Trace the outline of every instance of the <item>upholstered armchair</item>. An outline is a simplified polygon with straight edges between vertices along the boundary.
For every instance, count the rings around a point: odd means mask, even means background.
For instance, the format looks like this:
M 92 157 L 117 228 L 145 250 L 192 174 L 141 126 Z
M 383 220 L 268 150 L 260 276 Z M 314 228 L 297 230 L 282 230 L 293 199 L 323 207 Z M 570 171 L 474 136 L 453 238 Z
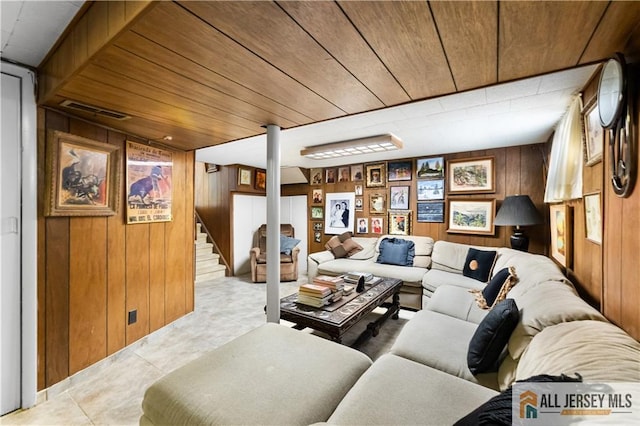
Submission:
M 253 282 L 266 282 L 266 277 L 267 273 L 266 268 L 266 235 L 267 231 L 266 224 L 262 224 L 256 233 L 254 239 L 254 247 L 250 250 L 251 276 Z M 296 246 L 291 250 L 290 254 L 280 253 L 280 281 L 294 281 L 298 279 L 298 256 L 300 249 Z M 288 224 L 281 224 L 281 235 L 288 237 L 295 238 L 293 225 Z

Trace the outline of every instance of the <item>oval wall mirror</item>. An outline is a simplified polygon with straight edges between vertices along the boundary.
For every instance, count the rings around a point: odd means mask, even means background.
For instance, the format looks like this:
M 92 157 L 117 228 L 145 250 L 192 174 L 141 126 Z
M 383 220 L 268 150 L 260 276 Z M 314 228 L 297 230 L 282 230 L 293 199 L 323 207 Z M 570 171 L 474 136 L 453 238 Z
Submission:
M 619 117 L 622 109 L 624 97 L 624 76 L 623 63 L 617 58 L 611 58 L 604 66 L 600 77 L 597 95 L 599 114 L 601 125 L 606 129 L 611 128 Z
M 611 175 L 611 183 L 615 194 L 620 197 L 625 197 L 629 196 L 634 186 L 636 167 L 632 120 L 628 93 L 627 68 L 623 55 L 618 53 L 615 57 L 606 62 L 601 72 L 597 94 L 597 100 L 599 112 L 599 117 L 602 127 L 608 130 L 609 146 L 609 160 Z

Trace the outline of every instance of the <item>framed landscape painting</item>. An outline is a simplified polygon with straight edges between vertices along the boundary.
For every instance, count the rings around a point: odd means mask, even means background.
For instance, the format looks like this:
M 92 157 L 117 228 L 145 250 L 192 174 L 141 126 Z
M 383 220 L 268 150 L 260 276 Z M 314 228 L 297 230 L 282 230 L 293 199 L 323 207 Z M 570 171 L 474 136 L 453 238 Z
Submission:
M 493 235 L 495 232 L 494 222 L 495 212 L 495 199 L 486 200 L 476 199 L 458 199 L 454 200 L 449 200 L 449 220 L 447 232 L 452 233 L 457 233 L 487 235 Z
M 585 148 L 584 152 L 586 165 L 589 166 L 596 164 L 602 160 L 604 140 L 604 131 L 600 123 L 598 105 L 594 98 L 587 106 L 583 114 L 584 136 L 584 144 Z
M 416 159 L 416 177 L 420 179 L 444 179 L 444 167 L 445 163 L 444 161 L 444 157 L 432 157 L 430 158 Z
M 417 222 L 436 223 L 444 223 L 444 202 L 418 202 L 417 205 Z
M 449 189 L 449 194 L 491 193 L 495 192 L 495 180 L 494 157 L 483 157 L 481 158 L 463 159 L 449 160 L 447 163 L 447 169 Z
M 602 244 L 602 234 L 601 203 L 601 196 L 600 192 L 593 193 L 584 195 L 584 208 L 585 216 L 586 238 L 591 241 L 598 244 Z
M 433 180 L 418 180 L 416 184 L 417 186 L 417 201 L 444 200 L 444 195 L 445 191 L 444 184 L 444 179 L 435 179 Z
M 572 234 L 573 224 L 571 207 L 564 204 L 549 205 L 550 217 L 551 247 L 551 257 L 562 266 L 566 268 L 571 268 L 572 254 Z

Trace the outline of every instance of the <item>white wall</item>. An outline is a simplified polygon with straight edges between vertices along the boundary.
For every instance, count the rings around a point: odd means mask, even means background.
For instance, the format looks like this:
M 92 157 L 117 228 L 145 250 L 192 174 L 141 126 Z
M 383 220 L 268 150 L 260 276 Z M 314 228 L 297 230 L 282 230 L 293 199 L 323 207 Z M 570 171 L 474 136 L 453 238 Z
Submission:
M 258 228 L 266 222 L 266 196 L 234 194 L 232 203 L 234 215 L 233 228 L 233 246 L 234 272 L 236 276 L 250 272 L 250 251 L 253 246 L 254 235 Z M 299 272 L 305 272 L 307 267 L 307 196 L 292 196 L 290 197 L 281 197 L 281 223 L 290 223 L 294 226 L 296 238 L 302 240 L 299 244 L 300 252 L 298 259 L 299 263 Z

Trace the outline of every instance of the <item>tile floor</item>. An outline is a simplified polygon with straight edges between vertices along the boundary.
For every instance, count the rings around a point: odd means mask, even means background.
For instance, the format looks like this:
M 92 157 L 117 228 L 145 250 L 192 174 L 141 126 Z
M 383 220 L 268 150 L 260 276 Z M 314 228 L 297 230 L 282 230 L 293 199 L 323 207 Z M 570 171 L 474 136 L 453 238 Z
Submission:
M 122 350 L 116 354 L 48 389 L 38 396 L 45 400 L 32 408 L 11 413 L 0 418 L 0 425 L 137 425 L 141 413 L 141 403 L 146 388 L 162 376 L 207 352 L 265 323 L 264 307 L 266 298 L 265 284 L 251 284 L 249 276 L 222 278 L 198 284 L 196 288 L 195 308 L 193 312 Z M 401 310 L 399 321 L 389 321 L 383 326 L 379 335 L 359 348 L 373 358 L 387 350 L 398 332 L 413 313 Z M 298 283 L 281 283 L 280 295 L 284 296 L 297 291 Z M 361 331 L 355 327 L 349 332 L 356 336 Z M 362 330 L 368 321 L 361 321 Z M 307 281 L 303 275 L 298 282 Z M 348 334 L 343 341 L 349 344 Z M 371 315 L 379 315 L 375 310 Z

